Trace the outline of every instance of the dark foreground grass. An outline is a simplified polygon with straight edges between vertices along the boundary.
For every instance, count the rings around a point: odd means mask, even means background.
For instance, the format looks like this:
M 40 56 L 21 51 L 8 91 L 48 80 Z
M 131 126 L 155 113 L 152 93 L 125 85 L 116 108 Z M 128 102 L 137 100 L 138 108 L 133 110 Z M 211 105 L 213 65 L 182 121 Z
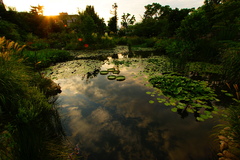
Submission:
M 65 138 L 58 113 L 57 108 L 54 103 L 49 100 L 41 91 L 38 84 L 35 83 L 37 78 L 42 78 L 41 76 L 33 72 L 30 67 L 26 67 L 22 62 L 21 58 L 17 54 L 23 49 L 16 44 L 16 43 L 5 40 L 5 38 L 1 38 L 0 43 L 0 115 L 0 160 L 30 160 L 67 159 L 67 153 L 64 146 Z

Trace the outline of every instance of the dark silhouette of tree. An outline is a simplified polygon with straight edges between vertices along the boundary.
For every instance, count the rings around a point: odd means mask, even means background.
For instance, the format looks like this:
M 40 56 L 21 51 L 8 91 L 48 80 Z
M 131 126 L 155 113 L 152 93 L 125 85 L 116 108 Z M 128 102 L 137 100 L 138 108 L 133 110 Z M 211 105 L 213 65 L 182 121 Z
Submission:
M 157 3 L 153 3 L 146 6 L 145 7 L 146 11 L 144 12 L 143 21 L 134 26 L 134 34 L 141 36 L 152 37 L 152 36 L 163 37 L 170 37 L 174 36 L 177 29 L 180 26 L 181 22 L 193 9 L 183 9 L 179 10 L 178 8 L 173 9 L 168 6 L 169 5 L 163 6 Z
M 108 28 L 110 32 L 117 33 L 117 23 L 116 25 L 117 19 L 116 21 L 117 17 L 115 15 L 113 18 L 112 16 L 108 22 Z
M 31 6 L 30 14 L 31 13 L 35 15 L 43 15 L 44 6 L 39 5 L 37 6 Z
M 87 22 L 84 20 L 87 19 L 89 20 L 90 18 L 92 19 L 94 24 L 94 28 L 92 32 L 97 33 L 101 35 L 103 35 L 104 34 L 106 29 L 106 25 L 103 18 L 100 18 L 98 14 L 95 11 L 94 6 L 86 6 L 86 10 L 82 12 L 79 11 L 79 15 L 77 20 L 72 26 L 72 28 L 78 32 L 83 32 L 82 28 L 81 26 L 86 24 L 83 23 Z
M 117 20 L 118 22 L 117 14 L 117 10 L 118 6 L 115 2 L 112 6 L 113 9 L 114 10 L 109 12 L 114 15 L 114 16 L 110 18 L 108 22 L 108 26 L 109 28 L 108 29 L 113 32 L 116 33 L 117 33 Z
M 124 13 L 121 18 L 122 20 L 121 24 L 124 28 L 128 28 L 129 25 L 133 25 L 136 20 L 134 14 L 132 17 L 131 14 L 127 13 L 127 14 Z

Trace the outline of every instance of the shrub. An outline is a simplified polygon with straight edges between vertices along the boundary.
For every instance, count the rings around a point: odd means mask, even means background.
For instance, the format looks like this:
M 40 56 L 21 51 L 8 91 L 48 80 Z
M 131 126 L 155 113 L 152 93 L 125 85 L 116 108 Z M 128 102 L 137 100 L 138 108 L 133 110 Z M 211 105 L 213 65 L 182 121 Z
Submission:
M 4 39 L 6 38 L 1 38 L 0 41 L 0 110 L 0 149 L 1 159 L 13 159 L 17 160 L 32 159 L 57 159 L 63 156 L 62 152 L 63 148 L 64 134 L 61 125 L 58 113 L 53 103 L 49 103 L 49 101 L 46 97 L 34 83 L 31 74 L 35 75 L 30 68 L 25 66 L 16 54 L 23 48 L 16 43 Z M 37 76 L 41 79 L 40 75 Z
M 23 53 L 24 57 L 26 62 L 32 66 L 36 66 L 36 65 L 41 68 L 44 67 L 49 67 L 51 64 L 59 62 L 63 62 L 68 60 L 72 58 L 71 54 L 67 51 L 63 50 L 47 49 L 38 51 L 33 51 L 25 50 Z
M 169 44 L 174 40 L 171 39 L 159 39 L 159 41 L 158 39 L 154 45 L 154 48 L 158 51 L 163 52 L 161 53 L 166 53 L 166 49 Z
M 47 40 L 43 39 L 35 39 L 31 42 L 28 42 L 29 46 L 28 44 L 28 49 L 33 50 L 40 50 L 49 48 L 49 44 Z
M 1 20 L 0 21 L 0 37 L 3 36 L 4 36 L 8 39 L 10 39 L 14 41 L 20 41 L 21 39 L 21 37 L 18 31 L 18 29 L 17 25 L 14 24 L 7 21 Z

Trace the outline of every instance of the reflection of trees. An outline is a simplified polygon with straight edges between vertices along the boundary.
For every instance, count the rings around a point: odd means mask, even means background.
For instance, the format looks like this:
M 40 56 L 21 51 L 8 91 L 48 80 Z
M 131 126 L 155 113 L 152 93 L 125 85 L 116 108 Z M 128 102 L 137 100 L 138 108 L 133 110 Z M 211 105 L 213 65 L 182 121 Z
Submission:
M 90 72 L 88 72 L 83 76 L 83 80 L 86 76 L 86 81 L 90 81 L 88 80 L 91 79 L 95 77 L 97 77 L 97 76 L 100 71 L 100 70 L 95 68 L 94 71 Z

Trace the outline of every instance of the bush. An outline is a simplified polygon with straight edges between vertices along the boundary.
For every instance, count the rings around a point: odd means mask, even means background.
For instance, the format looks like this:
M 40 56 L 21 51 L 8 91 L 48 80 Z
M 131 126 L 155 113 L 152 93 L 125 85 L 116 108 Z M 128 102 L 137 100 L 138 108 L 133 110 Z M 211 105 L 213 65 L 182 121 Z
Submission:
M 47 40 L 43 39 L 35 39 L 31 42 L 28 42 L 29 46 L 28 44 L 28 49 L 33 50 L 40 50 L 49 48 L 50 45 L 49 44 Z
M 1 38 L 0 41 L 0 104 L 0 149 L 1 159 L 13 159 L 17 160 L 32 159 L 57 159 L 62 157 L 64 134 L 61 125 L 58 113 L 53 103 L 49 103 L 49 100 L 40 90 L 33 82 L 33 76 L 35 73 L 23 64 L 16 54 L 20 52 L 22 48 L 16 43 L 5 40 L 5 38 Z M 37 78 L 41 78 L 40 74 Z
M 71 59 L 72 58 L 71 54 L 67 51 L 63 50 L 47 49 L 43 50 L 37 51 L 33 51 L 25 50 L 23 53 L 25 59 L 25 63 L 26 62 L 32 66 L 36 66 L 41 68 L 44 67 L 48 67 L 52 64 L 59 62 L 63 62 Z
M 1 20 L 0 21 L 0 37 L 3 36 L 4 36 L 8 39 L 10 39 L 14 41 L 20 41 L 21 39 L 21 37 L 18 31 L 18 29 L 17 25 L 14 24 L 7 21 Z
M 158 51 L 163 52 L 161 53 L 166 53 L 166 49 L 169 44 L 174 40 L 171 39 L 159 39 L 159 41 L 158 39 L 154 45 L 154 48 Z

